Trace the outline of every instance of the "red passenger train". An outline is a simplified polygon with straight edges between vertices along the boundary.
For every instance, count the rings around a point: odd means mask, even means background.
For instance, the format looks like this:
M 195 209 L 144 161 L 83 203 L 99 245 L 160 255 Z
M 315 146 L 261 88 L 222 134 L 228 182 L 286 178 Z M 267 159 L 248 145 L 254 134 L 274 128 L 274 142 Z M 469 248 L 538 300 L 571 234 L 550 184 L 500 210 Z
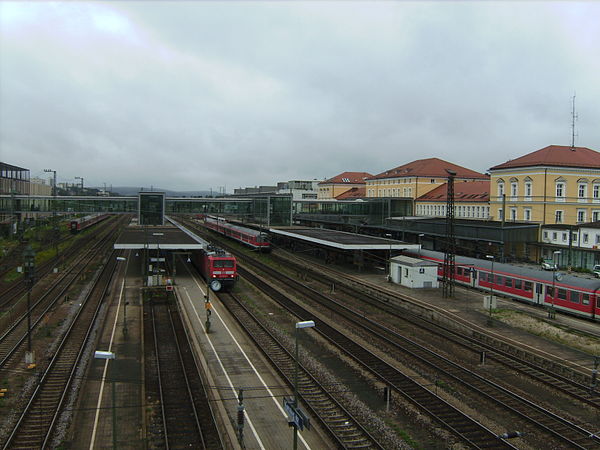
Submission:
M 233 224 L 229 223 L 223 219 L 209 216 L 199 216 L 198 218 L 203 221 L 203 225 L 210 229 L 235 240 L 256 250 L 267 253 L 271 251 L 271 244 L 267 233 Z
M 194 251 L 192 254 L 192 262 L 204 278 L 211 289 L 216 292 L 230 290 L 234 285 L 238 278 L 237 269 L 237 265 L 235 257 L 221 249 L 212 246 L 208 246 L 205 250 Z
M 106 214 L 94 214 L 83 217 L 75 219 L 70 220 L 67 226 L 68 230 L 72 233 L 77 233 L 103 220 L 109 216 Z
M 553 307 L 557 310 L 578 316 L 596 320 L 600 319 L 600 281 L 557 272 L 553 283 L 554 272 L 543 271 L 530 268 L 495 262 L 492 276 L 492 261 L 466 257 L 456 256 L 455 279 L 456 283 L 486 291 L 493 289 L 495 295 L 500 295 L 533 304 Z M 431 260 L 438 263 L 438 276 L 443 277 L 444 253 L 425 250 L 421 250 L 420 254 L 409 252 L 404 252 L 410 256 Z

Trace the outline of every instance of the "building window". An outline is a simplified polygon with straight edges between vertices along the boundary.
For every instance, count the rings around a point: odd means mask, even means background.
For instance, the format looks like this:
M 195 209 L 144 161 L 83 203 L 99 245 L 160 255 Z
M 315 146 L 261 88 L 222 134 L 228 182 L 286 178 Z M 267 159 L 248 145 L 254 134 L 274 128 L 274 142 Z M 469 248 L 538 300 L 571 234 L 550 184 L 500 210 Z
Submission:
M 503 220 L 504 214 L 503 216 L 503 211 L 504 210 L 500 209 L 498 211 L 498 220 Z
M 516 182 L 512 182 L 511 185 L 511 196 L 516 197 L 518 194 L 518 185 Z
M 552 240 L 555 241 L 557 240 L 557 232 L 553 232 L 552 235 Z
M 588 233 L 583 233 L 583 242 L 587 244 L 588 243 L 588 239 L 589 239 Z
M 587 197 L 587 184 L 583 183 L 582 183 L 578 185 L 578 198 L 582 199 Z
M 517 219 L 517 210 L 516 208 L 512 208 L 511 207 L 510 212 L 511 221 L 516 221 Z
M 555 213 L 555 223 L 562 223 L 563 221 L 563 211 L 561 210 L 557 210 Z
M 560 198 L 564 198 L 564 192 L 565 184 L 561 182 L 560 183 L 556 183 L 556 197 Z
M 501 197 L 504 195 L 504 184 L 503 182 L 499 182 L 498 185 L 498 196 Z
M 431 183 L 435 183 L 435 179 L 431 179 L 430 181 Z
M 577 222 L 581 223 L 585 222 L 586 218 L 586 210 L 578 210 L 577 213 Z
M 595 239 L 596 243 L 596 244 L 600 244 L 600 235 L 597 234 Z
M 531 197 L 532 193 L 532 183 L 530 182 L 526 182 L 525 185 L 525 196 L 527 197 Z
M 562 236 L 562 240 L 563 242 L 567 242 L 567 233 L 564 233 L 563 231 Z
M 525 209 L 524 212 L 524 220 L 526 221 L 530 221 L 531 219 L 531 209 Z
M 593 198 L 596 199 L 600 199 L 600 185 L 598 184 L 594 184 L 593 187 Z
M 592 221 L 595 222 L 600 220 L 600 211 L 595 210 L 595 211 L 592 212 Z
M 543 237 L 544 239 L 548 239 L 548 232 L 546 231 L 543 232 Z

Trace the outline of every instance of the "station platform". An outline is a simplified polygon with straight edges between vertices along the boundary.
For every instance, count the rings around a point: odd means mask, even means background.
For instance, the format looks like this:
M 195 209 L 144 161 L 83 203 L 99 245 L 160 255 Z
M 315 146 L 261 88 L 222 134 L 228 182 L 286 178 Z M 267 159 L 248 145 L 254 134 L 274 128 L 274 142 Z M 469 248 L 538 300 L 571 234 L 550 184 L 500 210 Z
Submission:
M 390 239 L 327 229 L 304 227 L 296 227 L 292 228 L 271 228 L 268 232 L 290 238 L 321 245 L 341 250 L 418 250 L 421 245 Z
M 282 400 L 284 396 L 293 396 L 292 391 L 275 372 L 260 351 L 232 317 L 216 296 L 209 290 L 212 307 L 208 332 L 206 326 L 207 313 L 203 302 L 207 291 L 205 283 L 192 274 L 190 267 L 181 258 L 177 260 L 179 277 L 175 288 L 182 313 L 197 352 L 200 364 L 206 375 L 209 394 L 213 399 L 213 404 L 220 417 L 224 418 L 225 432 L 233 448 L 260 449 L 279 449 L 292 448 L 293 428 L 289 427 Z M 299 431 L 298 449 L 302 450 L 335 448 L 317 425 L 308 430 Z M 240 390 L 243 396 L 244 416 L 243 437 L 239 441 L 238 410 Z

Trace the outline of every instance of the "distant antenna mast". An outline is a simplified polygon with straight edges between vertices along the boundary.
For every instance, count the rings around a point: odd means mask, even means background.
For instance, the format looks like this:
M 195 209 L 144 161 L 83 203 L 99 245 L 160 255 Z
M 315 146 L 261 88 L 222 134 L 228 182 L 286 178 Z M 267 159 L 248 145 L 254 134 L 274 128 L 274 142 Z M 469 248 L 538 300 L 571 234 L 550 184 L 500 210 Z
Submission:
M 575 132 L 575 123 L 578 118 L 578 116 L 575 111 L 575 99 L 576 97 L 575 92 L 572 98 L 572 125 L 571 123 L 572 133 L 571 150 L 574 151 L 575 149 L 575 137 L 577 136 Z

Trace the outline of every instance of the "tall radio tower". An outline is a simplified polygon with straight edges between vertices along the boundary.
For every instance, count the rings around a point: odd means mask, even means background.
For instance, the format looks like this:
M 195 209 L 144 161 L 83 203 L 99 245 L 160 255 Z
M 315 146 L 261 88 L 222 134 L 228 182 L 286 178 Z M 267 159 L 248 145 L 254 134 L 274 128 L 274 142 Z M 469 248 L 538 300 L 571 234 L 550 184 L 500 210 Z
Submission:
M 572 120 L 571 127 L 572 129 L 571 150 L 575 151 L 575 138 L 577 135 L 575 131 L 575 123 L 578 118 L 578 116 L 575 111 L 575 99 L 576 97 L 575 92 L 572 98 Z

